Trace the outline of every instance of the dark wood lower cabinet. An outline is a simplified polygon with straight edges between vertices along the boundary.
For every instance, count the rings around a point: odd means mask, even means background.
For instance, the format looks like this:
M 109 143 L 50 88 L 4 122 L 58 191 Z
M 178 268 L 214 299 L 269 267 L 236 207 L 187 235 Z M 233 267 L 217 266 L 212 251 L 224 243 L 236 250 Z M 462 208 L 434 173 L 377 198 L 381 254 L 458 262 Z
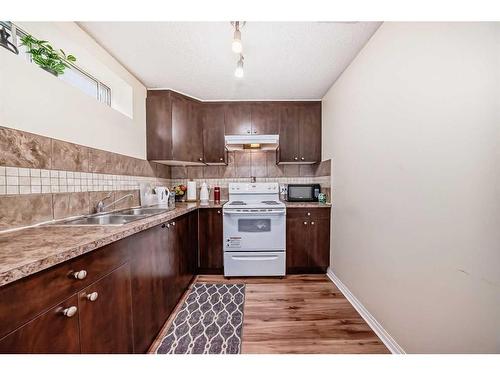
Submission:
M 307 273 L 325 273 L 329 265 L 330 243 L 330 208 L 313 208 L 311 209 L 287 208 L 286 235 L 286 244 L 287 248 L 286 261 L 288 274 Z
M 131 306 L 131 288 L 130 265 L 127 263 L 88 287 L 79 293 L 79 300 L 80 344 L 82 353 L 133 353 L 132 313 Z
M 198 231 L 199 235 L 198 258 L 198 272 L 205 274 L 223 274 L 223 221 L 222 208 L 205 208 L 199 210 L 199 227 Z
M 79 329 L 78 310 L 70 317 L 63 314 L 64 310 L 71 307 L 77 308 L 78 304 L 78 300 L 77 295 L 74 295 L 54 307 L 39 315 L 29 322 L 8 335 L 0 341 L 0 353 L 11 353 L 34 354 L 40 353 L 49 354 L 69 354 L 80 353 Z M 43 294 L 43 289 L 39 291 Z M 10 313 L 15 314 L 14 310 Z
M 0 288 L 0 317 L 6 317 L 0 320 L 0 353 L 146 353 L 194 276 L 197 264 L 198 228 L 197 212 L 194 211 L 106 246 L 90 253 Z M 85 270 L 87 276 L 81 280 L 74 279 L 72 271 Z M 63 312 L 72 307 L 70 315 Z

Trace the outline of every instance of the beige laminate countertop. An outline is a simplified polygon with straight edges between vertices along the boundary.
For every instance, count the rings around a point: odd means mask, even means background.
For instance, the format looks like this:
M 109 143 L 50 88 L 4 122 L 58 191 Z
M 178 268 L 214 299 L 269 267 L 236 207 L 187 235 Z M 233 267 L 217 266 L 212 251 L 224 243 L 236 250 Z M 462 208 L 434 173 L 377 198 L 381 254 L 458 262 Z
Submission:
M 220 208 L 224 202 L 217 204 L 211 202 L 207 205 L 201 205 L 197 202 L 191 203 L 176 202 L 176 209 L 118 226 L 69 226 L 41 225 L 13 231 L 0 233 L 0 286 L 2 286 L 71 259 L 159 224 L 200 208 Z

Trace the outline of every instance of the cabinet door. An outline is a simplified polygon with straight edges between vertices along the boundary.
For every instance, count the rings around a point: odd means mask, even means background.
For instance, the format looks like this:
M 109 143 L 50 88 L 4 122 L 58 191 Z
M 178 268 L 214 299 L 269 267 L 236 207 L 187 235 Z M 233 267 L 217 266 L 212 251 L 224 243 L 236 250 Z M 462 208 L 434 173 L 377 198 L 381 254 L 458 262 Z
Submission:
M 299 105 L 294 103 L 285 103 L 280 106 L 279 135 L 279 162 L 297 162 L 299 159 Z
M 270 103 L 261 102 L 257 103 L 251 103 L 251 114 L 252 134 L 279 134 L 279 128 L 280 108 L 278 103 Z
M 301 162 L 321 162 L 321 103 L 308 103 L 300 106 L 299 137 L 299 157 Z
M 330 219 L 322 219 L 324 218 L 317 219 L 313 218 L 309 224 L 309 232 L 308 241 L 309 245 L 308 258 L 308 265 L 312 271 L 326 272 L 329 265 L 330 251 Z
M 251 134 L 251 107 L 249 103 L 244 103 L 237 102 L 233 103 L 227 103 L 225 106 L 225 135 L 240 135 Z
M 0 341 L 0 353 L 39 354 L 51 354 L 55 353 L 68 354 L 81 352 L 80 351 L 78 312 L 78 300 L 76 294 L 56 306 L 43 313 L 23 326 L 11 333 Z M 64 310 L 73 307 L 77 309 L 75 314 L 71 316 L 64 315 Z M 39 293 L 43 293 L 42 289 Z
M 308 232 L 309 226 L 307 220 L 299 217 L 287 217 L 286 226 L 286 257 L 287 273 L 297 273 L 304 272 L 308 265 L 308 245 L 309 247 Z
M 136 244 L 132 250 L 131 270 L 132 276 L 132 303 L 134 338 L 134 350 L 137 354 L 146 352 L 168 317 L 168 299 L 172 286 L 167 284 L 170 271 L 168 258 L 171 247 L 164 231 L 168 231 L 166 226 L 160 225 L 134 235 Z
M 146 101 L 147 143 L 147 160 L 168 160 L 172 158 L 172 125 L 171 121 L 172 117 L 170 93 L 166 91 L 149 91 Z
M 219 208 L 199 209 L 199 229 L 198 266 L 201 273 L 209 273 L 222 274 L 223 268 L 223 224 L 222 209 Z
M 79 308 L 81 353 L 133 353 L 133 345 L 130 270 L 130 265 L 127 263 L 88 287 L 79 293 Z
M 225 135 L 224 116 L 224 106 L 220 104 L 210 104 L 206 103 L 200 108 L 199 117 L 200 124 L 203 134 L 203 138 L 204 162 L 208 164 L 225 164 L 226 160 L 226 156 L 224 133 Z
M 185 215 L 178 218 L 173 222 L 176 239 L 176 248 L 179 258 L 179 274 L 177 286 L 177 301 L 180 298 L 188 286 L 193 275 L 192 263 L 194 262 L 192 251 L 193 244 L 191 240 L 190 236 L 196 234 L 190 232 L 189 215 Z
M 176 95 L 172 95 L 172 154 L 173 160 L 193 162 L 203 162 L 203 146 L 202 133 L 197 120 L 199 104 L 185 98 Z

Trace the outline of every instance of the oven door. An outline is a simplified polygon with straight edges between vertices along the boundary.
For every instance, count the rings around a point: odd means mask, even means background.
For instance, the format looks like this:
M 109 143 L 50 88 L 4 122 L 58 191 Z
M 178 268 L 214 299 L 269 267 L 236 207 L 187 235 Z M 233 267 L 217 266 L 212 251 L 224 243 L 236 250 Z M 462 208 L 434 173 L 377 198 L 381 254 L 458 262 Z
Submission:
M 261 211 L 257 210 L 253 210 L 252 212 L 240 210 L 223 210 L 224 251 L 240 252 L 241 251 L 260 251 L 285 250 L 286 234 L 285 226 L 286 222 L 285 209 L 281 210 L 265 210 Z

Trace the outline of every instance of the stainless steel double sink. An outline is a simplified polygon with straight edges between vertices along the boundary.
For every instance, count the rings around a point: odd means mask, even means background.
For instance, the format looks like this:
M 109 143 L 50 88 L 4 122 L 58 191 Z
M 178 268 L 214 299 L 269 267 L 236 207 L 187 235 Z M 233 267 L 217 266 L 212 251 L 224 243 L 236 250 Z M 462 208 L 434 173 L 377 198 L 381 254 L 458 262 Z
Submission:
M 137 220 L 169 211 L 170 209 L 166 208 L 144 207 L 137 208 L 131 208 L 115 212 L 103 213 L 65 220 L 52 223 L 51 225 L 66 226 L 75 226 L 98 225 L 122 225 Z

